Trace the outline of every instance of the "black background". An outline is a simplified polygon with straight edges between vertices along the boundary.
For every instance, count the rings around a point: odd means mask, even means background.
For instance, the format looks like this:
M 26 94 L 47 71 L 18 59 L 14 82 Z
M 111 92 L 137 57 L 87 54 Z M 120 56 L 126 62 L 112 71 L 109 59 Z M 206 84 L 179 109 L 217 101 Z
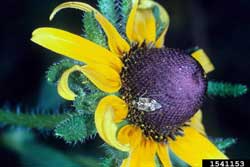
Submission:
M 216 67 L 216 71 L 208 76 L 210 80 L 227 81 L 233 83 L 241 83 L 250 86 L 249 68 L 250 66 L 250 1 L 246 0 L 231 1 L 225 0 L 167 0 L 169 1 L 160 0 L 159 2 L 168 10 L 171 18 L 171 24 L 166 39 L 166 46 L 176 48 L 186 49 L 197 45 L 205 49 Z M 26 0 L 24 1 L 15 0 L 1 2 L 0 19 L 1 23 L 0 30 L 1 43 L 0 48 L 0 105 L 8 103 L 12 106 L 20 105 L 25 106 L 34 106 L 38 105 L 42 84 L 45 80 L 45 72 L 50 65 L 57 60 L 60 56 L 50 52 L 45 49 L 38 46 L 30 41 L 31 34 L 34 29 L 41 26 L 51 26 L 67 30 L 78 34 L 82 34 L 81 25 L 81 13 L 77 11 L 68 9 L 60 13 L 53 22 L 49 22 L 48 18 L 50 13 L 55 6 L 64 1 L 60 0 Z M 232 158 L 250 158 L 250 145 L 249 141 L 250 137 L 249 129 L 250 125 L 250 93 L 239 98 L 214 98 L 208 97 L 203 107 L 204 113 L 204 121 L 208 134 L 215 137 L 236 137 L 238 140 L 237 144 L 228 149 L 228 155 Z M 8 159 L 13 159 L 13 154 L 0 148 L 0 164 L 7 163 Z M 96 0 L 90 3 L 95 4 Z

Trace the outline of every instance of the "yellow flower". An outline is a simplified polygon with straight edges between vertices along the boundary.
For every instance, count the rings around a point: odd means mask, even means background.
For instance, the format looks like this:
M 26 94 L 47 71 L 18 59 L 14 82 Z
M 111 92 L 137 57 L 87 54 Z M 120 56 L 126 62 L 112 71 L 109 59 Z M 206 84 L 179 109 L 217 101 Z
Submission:
M 121 167 L 155 167 L 155 156 L 157 156 L 164 167 L 172 166 L 169 156 L 169 148 L 185 162 L 192 166 L 201 166 L 202 159 L 227 159 L 227 157 L 216 148 L 207 138 L 203 126 L 201 122 L 202 118 L 201 112 L 197 106 L 200 107 L 206 86 L 205 76 L 201 68 L 207 73 L 213 71 L 214 67 L 202 49 L 193 53 L 192 57 L 187 57 L 186 53 L 171 49 L 164 49 L 164 40 L 169 24 L 169 16 L 163 7 L 157 3 L 151 0 L 133 0 L 133 4 L 126 25 L 126 35 L 128 40 L 122 38 L 120 34 L 108 20 L 94 8 L 85 3 L 77 2 L 67 2 L 62 4 L 55 8 L 50 18 L 51 20 L 58 11 L 67 8 L 73 8 L 88 12 L 93 12 L 96 19 L 103 29 L 107 37 L 108 41 L 109 50 L 102 47 L 86 39 L 68 32 L 53 28 L 38 28 L 33 32 L 32 41 L 55 52 L 85 63 L 86 65 L 82 66 L 76 65 L 64 72 L 58 84 L 58 93 L 64 98 L 68 100 L 75 100 L 76 94 L 68 88 L 68 78 L 71 73 L 77 71 L 81 72 L 101 90 L 108 93 L 120 92 L 122 98 L 112 95 L 104 97 L 98 104 L 95 114 L 95 121 L 96 127 L 101 138 L 110 145 L 120 150 L 129 152 L 128 158 L 122 161 Z M 160 13 L 160 19 L 164 25 L 164 29 L 157 38 L 156 32 L 157 28 L 156 21 L 153 11 L 154 6 L 158 8 Z M 176 103 L 167 104 L 169 100 Z M 150 77 L 154 79 L 158 78 L 158 80 L 149 80 Z M 165 66 L 169 71 L 165 70 Z M 174 94 L 170 94 L 173 90 Z

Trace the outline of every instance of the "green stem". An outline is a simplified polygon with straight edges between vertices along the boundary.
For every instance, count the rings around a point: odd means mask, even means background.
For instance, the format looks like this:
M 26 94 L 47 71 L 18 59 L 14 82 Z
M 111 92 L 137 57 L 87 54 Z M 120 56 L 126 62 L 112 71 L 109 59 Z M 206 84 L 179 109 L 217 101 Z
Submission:
M 23 113 L 7 112 L 2 109 L 0 109 L 0 123 L 8 124 L 11 125 L 24 126 L 30 128 L 45 128 L 50 129 L 55 128 L 56 125 L 68 117 L 68 114 L 51 115 L 35 114 L 35 115 Z

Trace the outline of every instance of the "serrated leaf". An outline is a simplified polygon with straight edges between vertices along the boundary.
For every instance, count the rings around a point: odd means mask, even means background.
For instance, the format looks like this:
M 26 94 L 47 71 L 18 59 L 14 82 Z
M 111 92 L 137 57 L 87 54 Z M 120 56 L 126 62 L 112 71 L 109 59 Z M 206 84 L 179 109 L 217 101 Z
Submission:
M 246 93 L 247 93 L 248 90 L 247 86 L 240 84 L 233 84 L 229 83 L 217 82 L 209 81 L 208 83 L 207 94 L 212 96 L 229 97 L 227 96 L 237 97 L 242 95 Z
M 100 12 L 116 27 L 116 24 L 118 21 L 117 15 L 118 16 L 115 9 L 115 0 L 98 0 L 98 4 Z
M 223 152 L 225 152 L 227 148 L 231 147 L 232 145 L 236 144 L 236 139 L 234 138 L 214 138 L 216 139 L 212 139 L 213 143 Z
M 127 38 L 125 34 L 126 30 L 126 26 L 128 17 L 130 12 L 132 8 L 132 0 L 121 0 L 120 4 L 117 5 L 119 5 L 118 9 L 120 10 L 119 12 L 120 18 L 118 22 L 119 29 L 118 29 L 121 34 L 122 34 L 125 39 Z
M 97 132 L 94 124 L 94 118 L 93 114 L 88 114 L 81 113 L 73 115 L 72 115 L 68 118 L 64 120 L 57 125 L 55 129 L 55 135 L 64 139 L 66 143 L 73 143 L 82 142 L 89 138 L 93 137 Z

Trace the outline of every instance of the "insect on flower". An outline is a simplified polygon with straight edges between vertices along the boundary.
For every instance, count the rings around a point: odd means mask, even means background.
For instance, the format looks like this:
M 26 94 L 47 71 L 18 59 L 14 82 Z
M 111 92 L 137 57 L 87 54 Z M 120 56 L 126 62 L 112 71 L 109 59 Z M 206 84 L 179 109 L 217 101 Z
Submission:
M 160 103 L 159 104 L 156 100 L 149 98 L 143 97 L 139 97 L 138 101 L 134 100 L 133 99 L 132 104 L 139 110 L 145 111 L 147 112 L 151 112 L 161 108 L 162 107 Z

